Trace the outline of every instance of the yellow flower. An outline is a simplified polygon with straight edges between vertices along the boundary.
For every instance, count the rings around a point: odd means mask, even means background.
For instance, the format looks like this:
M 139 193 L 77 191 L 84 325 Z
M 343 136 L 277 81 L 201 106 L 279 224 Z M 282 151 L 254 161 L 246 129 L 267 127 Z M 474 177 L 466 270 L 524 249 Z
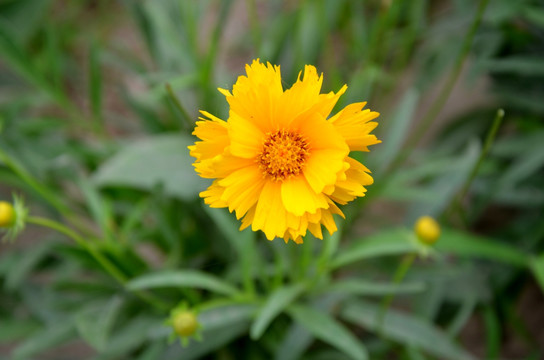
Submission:
M 438 239 L 440 235 L 440 228 L 439 224 L 435 220 L 435 219 L 429 216 L 421 216 L 416 222 L 414 227 L 414 231 L 416 235 L 421 242 L 425 244 L 430 245 L 434 244 Z
M 365 102 L 350 104 L 335 115 L 328 118 L 339 97 L 348 89 L 345 85 L 337 92 L 320 93 L 323 79 L 313 66 L 306 65 L 302 79 L 300 74 L 295 84 L 287 90 L 283 89 L 279 66 L 266 65 L 255 59 L 251 65 L 246 65 L 247 76 L 240 76 L 231 91 L 218 89 L 226 98 L 230 106 L 229 118 L 226 122 L 205 111 L 193 133 L 201 140 L 189 147 L 192 156 L 196 158 L 194 165 L 201 177 L 215 179 L 211 186 L 199 195 L 213 208 L 226 207 L 242 221 L 240 231 L 251 225 L 254 231 L 262 230 L 269 240 L 280 237 L 300 243 L 308 230 L 315 236 L 322 239 L 321 224 L 332 234 L 337 228 L 332 214 L 344 216 L 337 204 L 343 205 L 366 194 L 365 186 L 374 183 L 369 170 L 362 164 L 349 156 L 350 151 L 368 151 L 368 146 L 381 142 L 371 132 L 378 124 L 371 121 L 380 115 L 364 108 Z

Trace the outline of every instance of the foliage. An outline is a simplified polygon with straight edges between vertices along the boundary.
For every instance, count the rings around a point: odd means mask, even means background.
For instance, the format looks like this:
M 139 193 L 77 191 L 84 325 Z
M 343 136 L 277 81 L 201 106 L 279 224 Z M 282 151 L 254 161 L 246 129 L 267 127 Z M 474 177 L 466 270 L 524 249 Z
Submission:
M 193 359 L 201 357 L 275 359 L 452 359 L 497 358 L 508 350 L 501 346 L 501 334 L 509 334 L 522 342 L 527 360 L 542 357 L 536 337 L 514 310 L 525 287 L 538 285 L 544 290 L 544 228 L 541 215 L 544 208 L 544 137 L 542 97 L 544 11 L 542 0 L 362 1 L 351 0 L 283 1 L 190 1 L 160 0 L 108 2 L 8 0 L 0 3 L 0 179 L 3 200 L 10 201 L 14 192 L 28 205 L 27 228 L 14 243 L 0 244 L 0 344 L 7 344 L 12 359 L 28 359 L 78 343 L 84 359 Z M 187 146 L 195 140 L 190 136 L 199 108 L 225 116 L 227 107 L 216 87 L 228 88 L 252 58 L 280 64 L 285 81 L 290 84 L 305 64 L 313 64 L 326 74 L 324 89 L 337 91 L 345 82 L 350 88 L 342 104 L 365 100 L 381 113 L 379 131 L 384 143 L 364 159 L 375 179 L 366 196 L 345 209 L 347 217 L 341 230 L 321 241 L 308 237 L 302 245 L 267 242 L 261 234 L 239 230 L 231 213 L 206 207 L 197 194 L 209 184 L 195 175 Z M 167 341 L 172 331 L 164 321 L 180 301 L 197 309 L 202 341 L 191 339 L 186 347 Z M 458 108 L 450 97 L 454 83 L 470 88 L 478 77 L 490 80 L 486 101 L 445 119 L 443 108 Z M 441 237 L 432 249 L 420 247 L 410 229 L 422 214 L 441 220 Z M 476 342 L 484 344 L 485 352 L 477 354 L 459 339 L 472 320 L 482 318 L 484 331 Z M 495 117 L 500 130 L 486 139 Z M 494 115 L 504 107 L 504 118 Z

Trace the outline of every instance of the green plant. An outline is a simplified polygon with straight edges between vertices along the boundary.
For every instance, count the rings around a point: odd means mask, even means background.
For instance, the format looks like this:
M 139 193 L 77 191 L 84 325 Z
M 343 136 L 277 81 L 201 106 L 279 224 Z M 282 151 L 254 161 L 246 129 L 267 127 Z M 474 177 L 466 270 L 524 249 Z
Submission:
M 0 343 L 14 345 L 9 351 L 13 359 L 33 358 L 66 344 L 83 343 L 74 358 L 105 359 L 239 358 L 318 359 L 334 358 L 471 359 L 476 357 L 458 339 L 472 318 L 485 318 L 481 357 L 498 358 L 503 351 L 500 335 L 512 330 L 527 348 L 523 358 L 538 358 L 543 353 L 530 329 L 515 313 L 516 296 L 533 275 L 544 287 L 544 262 L 542 254 L 542 136 L 539 75 L 542 47 L 537 36 L 543 25 L 539 1 L 379 1 L 326 0 L 312 1 L 124 1 L 118 2 L 18 0 L 0 3 L 0 181 L 5 202 L 16 192 L 28 204 L 27 229 L 15 241 L 0 246 Z M 227 107 L 216 87 L 228 87 L 243 70 L 243 65 L 256 57 L 280 65 L 287 83 L 291 84 L 304 64 L 313 64 L 326 74 L 324 89 L 337 91 L 344 82 L 351 88 L 339 106 L 366 99 L 381 113 L 380 148 L 360 158 L 372 170 L 375 180 L 366 197 L 346 208 L 342 229 L 321 241 L 308 236 L 302 245 L 269 242 L 251 230 L 238 231 L 238 224 L 225 209 L 208 209 L 197 195 L 210 184 L 195 175 L 187 147 L 195 141 L 191 133 L 200 108 L 225 118 Z M 457 118 L 428 141 L 425 147 L 417 146 L 431 124 L 435 127 L 455 83 L 463 79 L 467 58 L 472 61 L 468 74 L 491 74 L 497 102 Z M 191 339 L 186 347 L 166 341 L 173 330 L 164 322 L 180 301 L 197 308 L 202 341 Z M 420 246 L 409 229 L 420 215 L 433 215 L 441 224 L 442 235 L 433 248 Z M 447 79 L 428 113 L 420 103 L 441 79 Z M 235 31 L 236 23 L 247 24 L 251 31 Z M 493 118 L 501 127 L 492 132 Z M 497 213 L 509 221 L 492 219 Z M 398 85 L 408 77 L 410 86 Z

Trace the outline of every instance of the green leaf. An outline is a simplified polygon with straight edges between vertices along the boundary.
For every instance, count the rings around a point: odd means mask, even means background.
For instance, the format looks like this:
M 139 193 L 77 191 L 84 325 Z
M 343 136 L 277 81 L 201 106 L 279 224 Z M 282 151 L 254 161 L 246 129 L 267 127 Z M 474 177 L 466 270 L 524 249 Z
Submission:
M 133 15 L 138 26 L 142 36 L 148 48 L 148 51 L 152 58 L 156 61 L 160 60 L 157 47 L 157 43 L 154 29 L 148 14 L 143 3 L 135 2 L 129 2 Z
M 328 292 L 337 292 L 360 295 L 367 296 L 375 296 L 394 295 L 419 293 L 425 290 L 426 286 L 423 282 L 403 283 L 398 284 L 390 283 L 379 283 L 353 279 L 348 279 L 350 280 L 337 281 L 322 289 L 322 291 Z
M 364 259 L 375 257 L 391 255 L 398 255 L 408 253 L 415 251 L 415 247 L 408 241 L 409 233 L 404 229 L 398 228 L 396 229 L 382 231 L 367 237 L 358 239 L 346 249 L 342 249 L 337 256 L 333 260 L 331 265 L 333 269 Z
M 82 177 L 76 182 L 84 197 L 85 203 L 96 223 L 100 226 L 103 236 L 113 238 L 111 227 L 113 223 L 110 206 L 101 195 L 95 184 L 88 180 L 87 178 Z
M 4 317 L 0 323 L 0 343 L 5 343 L 12 342 L 16 340 L 28 338 L 29 336 L 39 328 L 37 323 L 32 321 L 25 320 L 19 319 L 8 319 Z
M 387 132 L 382 138 L 387 139 L 381 147 L 380 152 L 379 164 L 381 165 L 380 171 L 385 170 L 400 150 L 406 137 L 409 132 L 409 128 L 419 97 L 419 92 L 411 87 L 405 94 L 400 103 L 391 117 L 387 122 L 388 124 Z
M 251 327 L 250 332 L 251 337 L 254 341 L 260 338 L 270 323 L 288 306 L 298 297 L 300 296 L 305 289 L 305 285 L 300 283 L 279 288 L 268 297 L 265 303 L 260 309 Z
M 538 147 L 529 148 L 515 160 L 511 166 L 506 171 L 502 172 L 498 182 L 499 182 L 498 186 L 501 190 L 505 191 L 515 187 L 519 183 L 528 178 L 533 177 L 540 172 L 544 164 L 544 147 L 540 143 Z
M 544 252 L 537 257 L 532 258 L 530 261 L 530 268 L 538 283 L 543 293 L 544 293 Z
M 46 328 L 36 333 L 15 348 L 12 354 L 13 360 L 19 360 L 26 359 L 45 350 L 52 348 L 60 344 L 65 342 L 75 334 L 74 329 L 74 324 L 66 318 L 65 321 L 60 321 L 53 323 Z
M 114 297 L 106 303 L 100 303 L 99 306 L 95 304 L 85 308 L 77 313 L 75 317 L 76 328 L 83 339 L 94 348 L 99 351 L 103 351 L 106 347 L 114 322 L 121 307 L 123 300 L 119 297 Z
M 100 355 L 95 360 L 110 359 L 131 358 L 130 353 L 136 348 L 142 346 L 147 339 L 151 336 L 151 331 L 159 325 L 162 320 L 144 315 L 138 315 L 131 318 L 121 327 L 116 327 L 112 333 L 106 346 Z
M 164 353 L 166 346 L 166 344 L 162 342 L 154 342 L 147 345 L 147 346 L 141 353 L 136 360 L 155 360 L 160 359 L 162 354 Z
M 89 96 L 92 113 L 96 121 L 101 122 L 102 112 L 102 75 L 100 65 L 99 50 L 99 46 L 95 41 L 91 46 L 89 53 Z
M 248 321 L 238 323 L 234 323 L 220 329 L 204 331 L 202 336 L 203 338 L 203 342 L 192 342 L 188 347 L 181 349 L 179 358 L 184 360 L 199 359 L 203 356 L 210 353 L 215 350 L 220 348 L 226 344 L 231 343 L 233 340 L 247 332 L 249 325 Z
M 439 239 L 435 246 L 438 251 L 452 253 L 457 255 L 483 258 L 506 263 L 511 265 L 525 267 L 528 263 L 528 259 L 526 255 L 518 250 L 514 247 L 505 245 L 495 240 L 482 237 L 451 229 L 443 228 Z
M 305 351 L 309 348 L 315 338 L 303 327 L 297 323 L 293 323 L 286 332 L 281 343 L 276 349 L 274 359 L 277 360 L 297 360 L 301 358 Z
M 502 340 L 501 327 L 501 323 L 495 311 L 491 306 L 487 305 L 484 309 L 483 313 L 485 329 L 485 333 L 487 353 L 487 359 L 498 359 L 501 351 Z
M 469 320 L 471 319 L 478 301 L 477 297 L 469 294 L 468 296 L 466 293 L 462 300 L 462 303 L 455 316 L 448 326 L 448 334 L 453 337 L 458 335 L 463 329 L 466 325 Z
M 131 290 L 141 290 L 160 287 L 186 287 L 204 289 L 224 295 L 233 296 L 239 293 L 237 289 L 228 283 L 214 276 L 195 270 L 181 270 L 177 271 L 165 271 L 147 274 L 137 278 L 127 283 L 127 288 Z
M 240 321 L 249 321 L 254 314 L 257 307 L 253 304 L 234 303 L 236 304 L 229 303 L 231 304 L 220 304 L 216 306 L 205 308 L 198 316 L 198 321 L 204 329 L 215 330 L 226 327 Z
M 239 224 L 233 215 L 229 213 L 224 209 L 215 209 L 205 205 L 204 210 L 216 224 L 231 245 L 236 251 L 241 263 L 241 268 L 245 291 L 254 292 L 253 279 L 257 270 L 260 266 L 261 260 L 255 244 L 256 233 L 250 229 L 246 229 L 242 231 L 239 230 Z
M 358 339 L 346 328 L 325 312 L 304 306 L 295 305 L 289 308 L 288 312 L 293 317 L 295 321 L 299 323 L 317 338 L 335 347 L 339 350 L 355 359 L 367 359 L 368 357 L 366 349 Z
M 343 353 L 333 349 L 319 349 L 314 352 L 310 353 L 307 358 L 307 359 L 316 360 L 332 360 L 330 359 L 339 360 L 351 360 L 351 357 L 348 356 Z
M 296 53 L 298 63 L 314 63 L 319 53 L 324 38 L 322 35 L 325 30 L 326 32 L 326 24 L 323 18 L 321 2 L 303 2 L 299 9 L 299 17 L 296 30 L 295 41 L 295 55 Z
M 16 262 L 12 266 L 7 273 L 5 285 L 7 289 L 14 289 L 23 283 L 27 276 L 44 258 L 48 256 L 57 243 L 52 241 L 46 241 L 40 243 L 29 249 L 22 252 Z
M 413 346 L 410 346 L 406 348 L 406 352 L 409 360 L 426 360 L 426 357 L 422 354 L 420 350 Z
M 29 39 L 36 31 L 38 27 L 42 27 L 44 22 L 44 17 L 46 17 L 50 8 L 51 2 L 50 0 L 37 1 L 31 0 L 19 0 L 15 1 L 4 1 L 0 2 L 0 27 L 5 28 L 14 39 L 20 43 L 26 43 Z
M 436 178 L 429 184 L 427 188 L 434 192 L 435 196 L 429 203 L 428 201 L 413 203 L 409 210 L 408 220 L 413 223 L 419 217 L 425 215 L 436 215 L 442 212 L 451 202 L 454 197 L 459 191 L 469 177 L 472 170 L 478 160 L 481 150 L 481 144 L 475 140 L 468 143 L 463 153 L 459 154 L 455 160 L 449 163 L 449 171 Z
M 161 135 L 138 141 L 126 147 L 103 164 L 93 176 L 93 181 L 100 186 L 125 186 L 149 191 L 158 185 L 162 185 L 166 194 L 185 200 L 191 200 L 197 197 L 199 192 L 203 190 L 208 185 L 208 181 L 200 179 L 192 167 L 193 160 L 189 155 L 188 146 L 194 143 L 193 138 L 183 135 Z
M 535 77 L 544 76 L 544 71 L 542 64 L 543 59 L 540 57 L 518 56 L 513 56 L 504 58 L 487 60 L 482 62 L 481 66 L 485 67 L 489 72 L 496 73 L 509 73 L 518 75 Z
M 539 27 L 544 27 L 544 12 L 540 6 L 536 5 L 530 6 L 527 4 L 523 9 L 524 14 L 523 14 L 526 18 L 528 20 L 533 23 Z
M 358 300 L 353 300 L 346 303 L 341 309 L 341 317 L 345 320 L 351 322 L 376 333 L 381 332 L 388 338 L 408 346 L 416 346 L 441 359 L 456 360 L 475 360 L 473 356 L 457 345 L 442 331 L 430 323 L 410 315 L 391 309 L 389 309 L 385 315 L 382 326 L 378 324 L 380 309 L 378 305 Z

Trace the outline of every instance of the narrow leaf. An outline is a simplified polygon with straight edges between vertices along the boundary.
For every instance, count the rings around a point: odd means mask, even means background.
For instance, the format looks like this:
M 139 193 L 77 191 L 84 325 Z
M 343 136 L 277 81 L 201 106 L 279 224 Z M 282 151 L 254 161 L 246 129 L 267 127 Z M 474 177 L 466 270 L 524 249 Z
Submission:
M 192 145 L 194 141 L 191 137 L 182 135 L 162 135 L 135 142 L 122 150 L 103 164 L 93 176 L 93 181 L 100 186 L 125 186 L 149 191 L 161 184 L 167 194 L 185 200 L 190 200 L 196 198 L 199 192 L 204 189 L 208 182 L 198 177 L 192 166 L 193 159 L 189 155 L 188 145 Z
M 474 360 L 474 357 L 456 344 L 441 330 L 435 327 L 431 324 L 423 320 L 395 310 L 389 309 L 385 315 L 382 326 L 380 326 L 379 318 L 380 308 L 378 305 L 358 300 L 352 300 L 343 306 L 340 314 L 343 319 L 358 325 L 368 330 L 376 332 L 380 332 L 390 339 L 408 346 L 416 346 L 441 359 L 456 360 Z
M 141 290 L 162 287 L 186 287 L 203 289 L 218 293 L 219 294 L 232 296 L 238 294 L 238 290 L 228 283 L 214 276 L 195 270 L 182 270 L 178 271 L 166 271 L 155 273 L 146 274 L 131 281 L 127 284 L 128 289 L 133 290 Z
M 524 267 L 528 263 L 526 255 L 515 248 L 516 247 L 506 245 L 492 239 L 488 239 L 452 229 L 442 229 L 442 233 L 440 239 L 435 245 L 437 250 L 463 256 L 479 257 L 502 262 L 512 265 Z
M 99 351 L 104 350 L 114 322 L 123 302 L 121 298 L 117 297 L 114 297 L 106 303 L 102 303 L 98 306 L 94 305 L 90 307 L 86 307 L 76 315 L 75 320 L 77 329 L 81 337 L 94 348 Z
M 325 312 L 316 310 L 312 308 L 303 306 L 291 306 L 288 311 L 295 321 L 299 323 L 317 338 L 335 347 L 339 350 L 355 359 L 368 359 L 367 351 L 360 341 L 346 328 Z
M 543 293 L 544 293 L 544 254 L 543 252 L 540 256 L 532 258 L 530 262 L 530 267 Z
M 397 228 L 397 229 L 382 231 L 365 238 L 361 238 L 357 240 L 349 247 L 340 251 L 338 255 L 332 262 L 332 267 L 336 268 L 364 259 L 382 256 L 403 254 L 413 252 L 415 249 L 408 239 L 409 235 L 406 230 Z
M 311 345 L 315 338 L 303 327 L 297 323 L 293 323 L 285 333 L 282 341 L 275 351 L 274 360 L 297 360 L 301 358 L 304 353 Z
M 28 338 L 23 342 L 13 351 L 12 356 L 14 360 L 20 360 L 28 358 L 43 351 L 54 347 L 66 341 L 74 335 L 74 326 L 72 322 L 68 321 L 59 321 L 40 331 Z
M 93 43 L 90 49 L 89 60 L 89 99 L 90 101 L 92 114 L 96 121 L 101 122 L 102 112 L 102 76 L 100 66 L 99 49 L 97 43 Z
M 24 282 L 28 274 L 45 258 L 50 254 L 52 250 L 57 244 L 56 242 L 49 241 L 40 243 L 29 249 L 22 252 L 7 273 L 5 285 L 7 289 L 15 289 Z
M 406 137 L 409 132 L 409 127 L 419 98 L 419 94 L 415 89 L 411 88 L 405 94 L 388 123 L 387 133 L 382 137 L 386 140 L 380 150 L 381 158 L 380 157 L 381 171 L 385 170 L 400 150 Z
M 426 287 L 424 283 L 420 282 L 393 284 L 395 283 L 380 283 L 365 281 L 354 279 L 348 279 L 350 280 L 337 281 L 321 290 L 328 292 L 339 292 L 353 294 L 357 295 L 372 296 L 396 295 L 405 294 L 412 294 L 424 291 Z
M 305 288 L 305 285 L 300 283 L 280 288 L 270 295 L 265 303 L 261 308 L 258 313 L 255 320 L 252 325 L 250 331 L 251 338 L 255 340 L 261 337 L 268 326 L 274 319 L 277 316 L 299 296 L 301 295 Z

